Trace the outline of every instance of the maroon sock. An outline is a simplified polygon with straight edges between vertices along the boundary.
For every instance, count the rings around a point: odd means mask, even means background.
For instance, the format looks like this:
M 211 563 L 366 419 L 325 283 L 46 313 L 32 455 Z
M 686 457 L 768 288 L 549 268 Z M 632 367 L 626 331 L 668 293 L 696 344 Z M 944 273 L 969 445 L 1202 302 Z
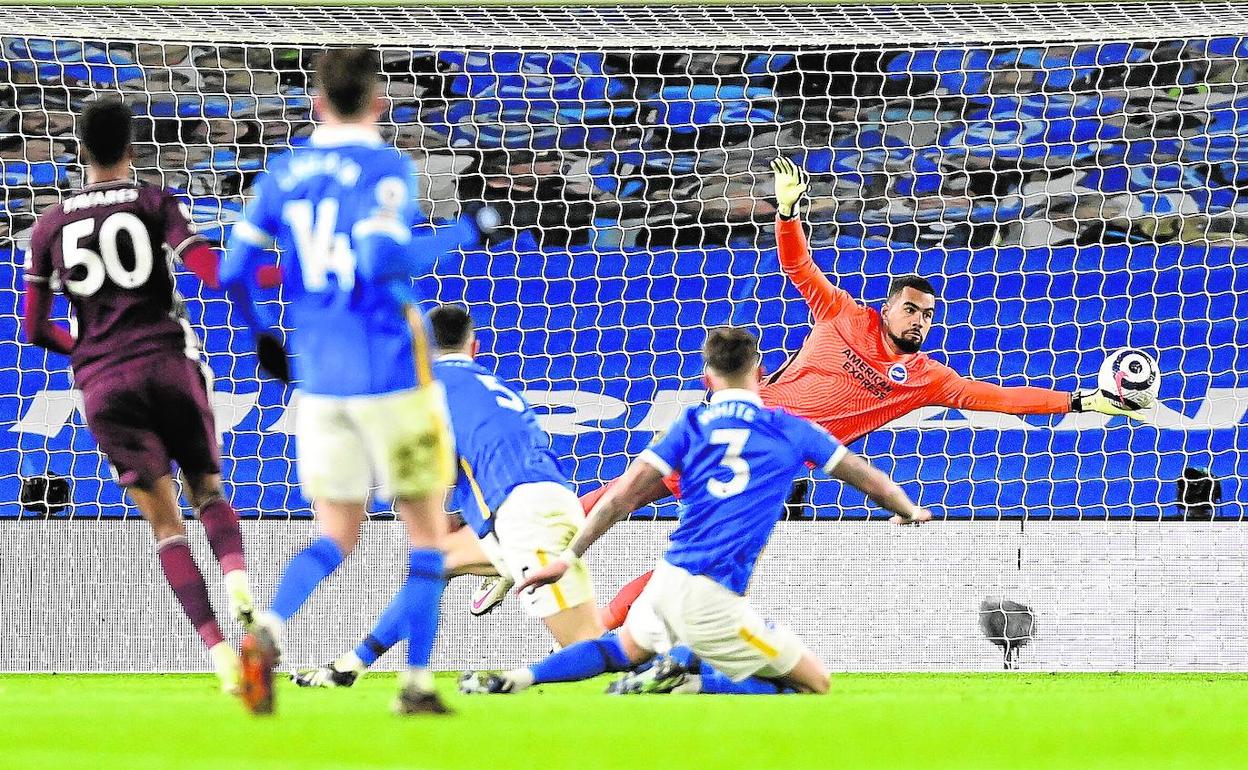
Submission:
M 211 606 L 203 576 L 193 558 L 184 536 L 173 536 L 157 543 L 158 556 L 166 579 L 190 620 L 206 646 L 211 647 L 223 641 L 223 636 Z
M 237 514 L 228 501 L 218 498 L 204 506 L 199 513 L 199 518 L 204 528 L 206 537 L 219 564 L 223 573 L 246 569 L 242 541 Z

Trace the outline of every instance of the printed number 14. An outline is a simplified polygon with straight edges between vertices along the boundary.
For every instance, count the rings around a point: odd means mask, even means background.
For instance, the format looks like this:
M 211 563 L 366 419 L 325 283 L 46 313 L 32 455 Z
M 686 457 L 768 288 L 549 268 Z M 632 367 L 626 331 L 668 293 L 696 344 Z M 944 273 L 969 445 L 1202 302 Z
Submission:
M 324 198 L 317 203 L 314 216 L 312 201 L 296 200 L 287 202 L 283 207 L 282 216 L 290 229 L 296 244 L 304 286 L 308 291 L 323 291 L 328 288 L 328 275 L 332 272 L 336 277 L 338 290 L 351 291 L 354 287 L 356 258 L 346 233 L 335 232 L 339 210 L 338 200 L 331 198 Z

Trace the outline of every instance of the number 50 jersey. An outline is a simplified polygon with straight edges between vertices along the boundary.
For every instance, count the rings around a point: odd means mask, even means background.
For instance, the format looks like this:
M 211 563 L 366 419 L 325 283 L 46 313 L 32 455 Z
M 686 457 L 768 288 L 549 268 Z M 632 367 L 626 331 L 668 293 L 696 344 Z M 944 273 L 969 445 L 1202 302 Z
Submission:
M 666 476 L 677 470 L 681 475 L 681 517 L 664 560 L 693 574 L 706 576 L 738 594 L 744 594 L 757 560 L 774 527 L 793 480 L 808 463 L 829 474 L 848 452 L 830 434 L 809 422 L 780 409 L 764 407 L 758 395 L 748 390 L 726 389 L 714 393 L 708 404 L 690 407 L 658 442 L 638 457 Z
M 458 471 L 450 507 L 461 511 L 466 523 L 480 536 L 492 531 L 494 523 L 492 517 L 512 490 L 521 484 L 553 482 L 572 488 L 550 445 L 550 441 L 529 404 L 486 369 L 464 355 L 446 355 L 438 358 L 434 365 L 435 375 L 445 388 L 456 447 Z
M 192 245 L 203 241 L 193 230 L 187 210 L 167 189 L 120 180 L 90 185 L 41 214 L 32 232 L 25 273 L 26 282 L 49 284 L 65 293 L 73 308 L 78 333 L 70 357 L 77 383 L 84 385 L 109 366 L 153 354 L 171 352 L 198 359 L 198 343 L 186 320 L 181 297 L 176 293 L 170 258 L 179 257 Z
M 417 172 L 415 163 L 369 128 L 353 126 L 319 126 L 308 143 L 274 159 L 254 183 L 254 197 L 233 229 L 222 273 L 222 284 L 231 284 L 255 273 L 255 261 L 268 258 L 264 250 L 278 248 L 286 306 L 283 322 L 289 329 L 294 373 L 301 389 L 309 393 L 339 397 L 382 394 L 413 388 L 430 374 L 424 335 L 413 336 L 402 306 L 416 300 L 409 282 L 429 271 L 439 256 L 418 248 L 411 228 L 426 221 L 417 203 Z

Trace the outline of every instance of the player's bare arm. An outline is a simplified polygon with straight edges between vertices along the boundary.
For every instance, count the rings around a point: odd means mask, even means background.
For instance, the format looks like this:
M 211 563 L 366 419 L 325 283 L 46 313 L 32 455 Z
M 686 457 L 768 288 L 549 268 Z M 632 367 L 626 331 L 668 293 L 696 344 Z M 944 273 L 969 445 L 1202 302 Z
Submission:
M 580 531 L 560 557 L 541 569 L 527 574 L 514 591 L 518 594 L 525 590 L 554 583 L 561 579 L 575 560 L 579 558 L 614 525 L 651 500 L 651 491 L 662 482 L 662 473 L 643 459 L 636 459 L 630 466 L 623 476 L 615 482 L 589 513 Z
M 842 458 L 833 470 L 831 476 L 860 490 L 879 506 L 893 513 L 890 522 L 900 525 L 916 525 L 932 520 L 932 513 L 914 503 L 901 487 L 887 475 L 856 454 L 851 452 Z

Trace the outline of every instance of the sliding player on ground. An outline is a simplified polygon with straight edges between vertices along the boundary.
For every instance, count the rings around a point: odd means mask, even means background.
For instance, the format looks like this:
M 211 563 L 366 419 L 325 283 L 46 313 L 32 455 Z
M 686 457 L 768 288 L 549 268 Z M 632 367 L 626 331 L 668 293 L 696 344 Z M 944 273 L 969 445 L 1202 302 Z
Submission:
M 879 310 L 858 304 L 849 294 L 832 283 L 812 259 L 799 217 L 799 204 L 809 188 L 803 172 L 789 160 L 781 158 L 773 162 L 777 203 L 776 235 L 780 265 L 811 308 L 814 325 L 801 347 L 760 388 L 764 405 L 780 407 L 822 426 L 845 446 L 917 408 L 935 406 L 1023 415 L 1093 411 L 1145 420 L 1143 412 L 1110 400 L 1096 388 L 1069 393 L 1034 387 L 1006 387 L 961 376 L 952 369 L 920 351 L 932 327 L 938 294 L 929 281 L 914 274 L 893 279 L 885 302 Z M 616 628 L 649 577 L 644 575 L 625 586 L 609 604 L 603 620 L 609 628 Z M 638 508 L 682 491 L 678 476 L 673 475 L 654 485 L 638 499 Z M 609 487 L 602 487 L 581 497 L 587 513 Z
M 197 340 L 175 288 L 171 258 L 178 258 L 208 286 L 217 287 L 217 257 L 191 226 L 186 210 L 168 190 L 131 181 L 133 117 L 130 108 L 117 98 L 90 102 L 79 117 L 79 139 L 88 185 L 41 215 L 32 233 L 26 270 L 24 325 L 29 342 L 70 357 L 76 386 L 81 390 L 87 425 L 111 465 L 117 480 L 151 526 L 162 571 L 185 612 L 209 651 L 223 690 L 234 693 L 239 683 L 239 657 L 224 638 L 210 603 L 205 580 L 190 552 L 171 464 L 176 462 L 184 480 L 187 497 L 201 523 L 224 577 L 231 615 L 246 627 L 252 622 L 253 605 L 236 511 L 224 497 L 220 473 L 220 448 Z M 63 291 L 73 307 L 77 334 L 50 320 L 53 285 Z
M 428 668 L 444 584 L 444 558 L 439 544 L 447 526 L 441 500 L 454 475 L 442 387 L 433 378 L 424 320 L 410 308 L 419 300 L 410 280 L 429 271 L 448 246 L 442 235 L 416 237 L 411 230 L 425 221 L 418 208 L 416 164 L 381 138 L 375 123 L 386 107 L 378 87 L 380 60 L 375 50 L 333 49 L 323 54 L 317 65 L 315 107 L 321 120 L 309 143 L 276 160 L 256 182 L 256 196 L 234 229 L 221 279 L 246 300 L 249 292 L 245 278 L 269 259 L 266 250 L 275 245 L 281 253 L 287 322 L 300 395 L 296 426 L 298 476 L 305 495 L 312 503 L 322 535 L 288 562 L 269 609 L 257 614 L 257 632 L 243 643 L 244 684 L 254 711 L 272 710 L 272 671 L 278 660 L 283 626 L 357 545 L 371 489 L 394 502 L 411 541 L 408 576 L 399 594 L 408 642 L 408 666 L 394 710 L 400 713 L 446 713 Z M 241 309 L 255 329 L 262 366 L 282 379 L 291 374 L 277 334 L 246 301 Z
M 635 509 L 638 499 L 665 475 L 679 470 L 683 477 L 682 513 L 668 550 L 650 582 L 628 614 L 620 632 L 573 645 L 532 666 L 503 673 L 468 673 L 460 680 L 463 693 L 514 693 L 535 684 L 582 680 L 610 671 L 624 671 L 683 644 L 717 676 L 715 688 L 701 681 L 699 691 L 826 693 L 830 677 L 824 665 L 791 631 L 765 621 L 748 604 L 744 595 L 758 558 L 774 528 L 794 475 L 808 464 L 859 489 L 894 514 L 895 523 L 920 523 L 931 518 L 885 475 L 843 447 L 825 431 L 785 411 L 764 407 L 759 397 L 760 371 L 756 339 L 744 330 L 722 326 L 711 331 L 704 346 L 705 376 L 712 393 L 709 404 L 688 408 L 658 443 L 643 453 L 598 504 L 567 551 L 548 565 L 523 575 L 519 593 L 560 580 L 585 551 L 613 525 Z
M 433 374 L 446 389 L 458 461 L 458 471 L 450 508 L 459 510 L 500 574 L 523 575 L 537 571 L 564 552 L 584 521 L 578 499 L 530 405 L 489 370 L 474 361 L 480 347 L 469 314 L 459 306 L 443 305 L 430 312 L 427 319 L 437 348 Z M 603 635 L 604 631 L 599 619 L 589 572 L 581 559 L 574 559 L 559 580 L 518 596 L 528 615 L 541 618 L 561 647 Z M 401 606 L 397 598 L 383 613 L 373 631 L 352 651 L 323 667 L 298 672 L 291 677 L 298 685 L 327 687 L 348 686 L 402 637 Z

